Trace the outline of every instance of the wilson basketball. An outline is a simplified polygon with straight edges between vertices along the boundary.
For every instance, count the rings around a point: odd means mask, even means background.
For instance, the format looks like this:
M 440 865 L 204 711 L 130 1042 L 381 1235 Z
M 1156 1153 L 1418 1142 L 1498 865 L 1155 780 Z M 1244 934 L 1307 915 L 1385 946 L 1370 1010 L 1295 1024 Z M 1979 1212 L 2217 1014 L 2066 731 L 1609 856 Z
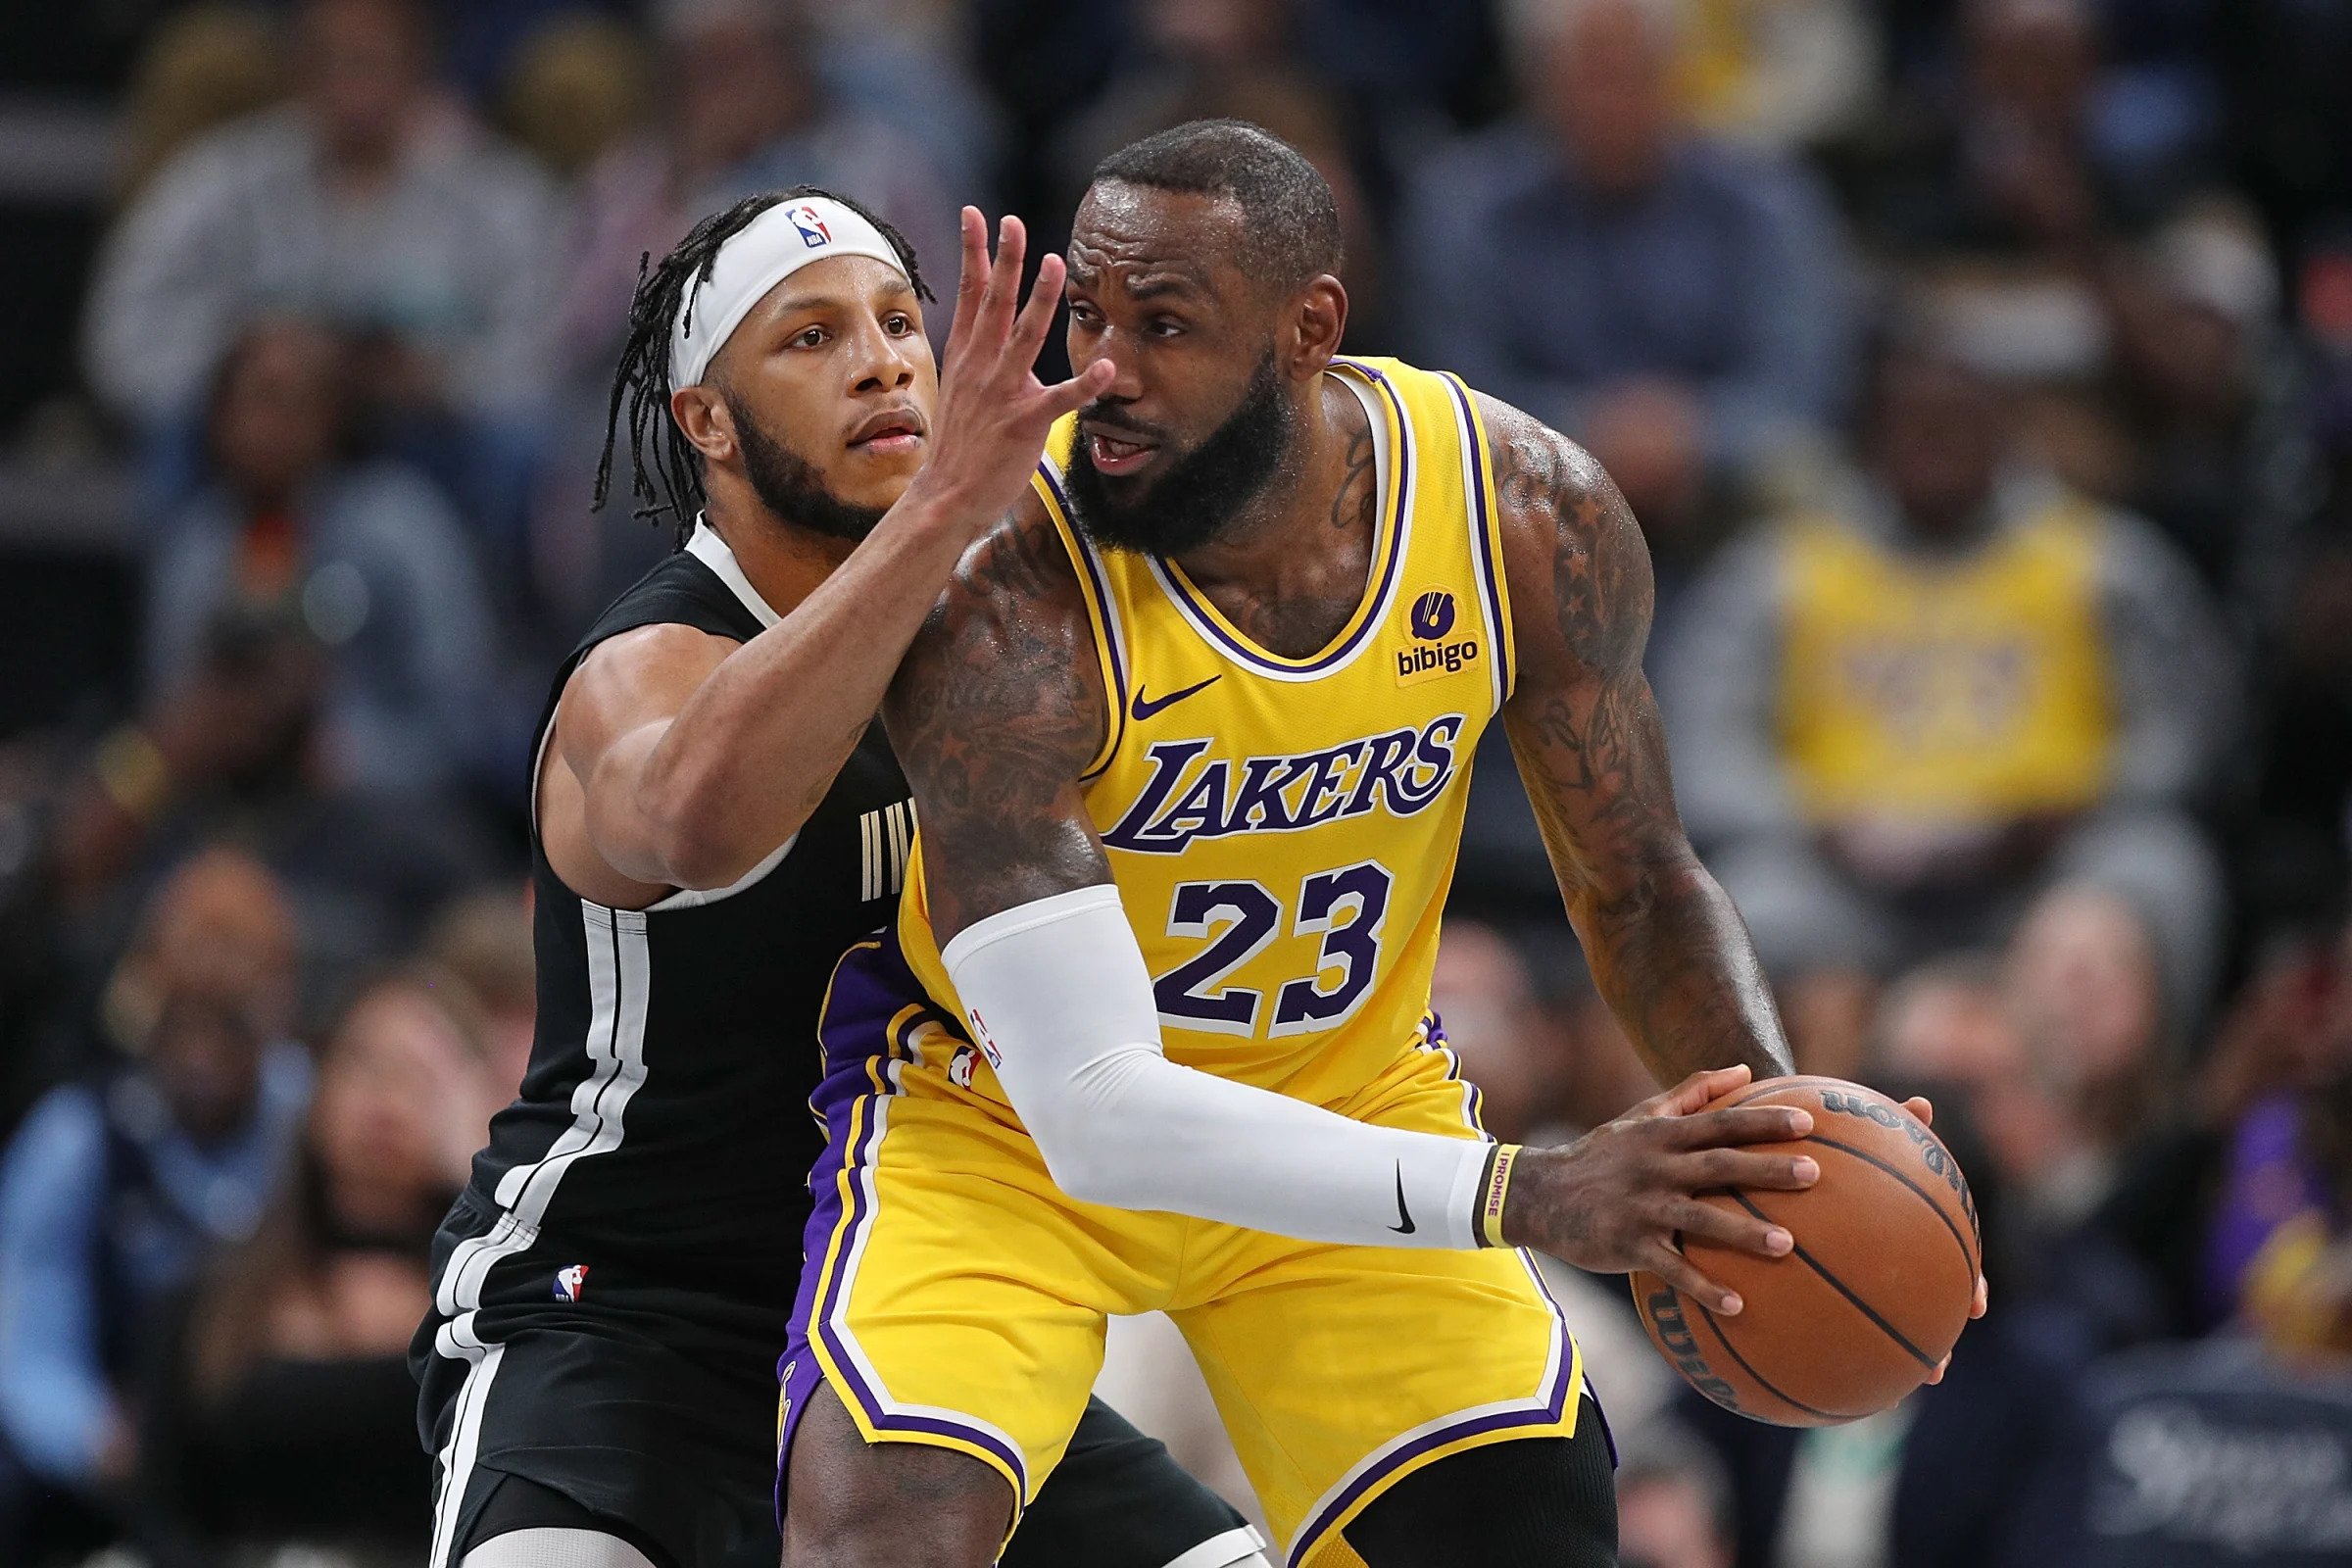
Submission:
M 1822 1076 L 1774 1079 L 1727 1097 L 1708 1108 L 1760 1104 L 1802 1107 L 1814 1117 L 1811 1135 L 1792 1143 L 1746 1146 L 1759 1152 L 1804 1152 L 1819 1161 L 1820 1179 L 1802 1192 L 1738 1190 L 1702 1195 L 1701 1200 L 1760 1217 L 1787 1228 L 1796 1243 L 1788 1255 L 1770 1258 L 1692 1239 L 1684 1245 L 1691 1263 L 1740 1296 L 1744 1309 L 1727 1318 L 1646 1271 L 1632 1275 L 1634 1297 L 1647 1333 L 1671 1365 L 1715 1403 L 1756 1420 L 1790 1426 L 1831 1425 L 1888 1408 L 1921 1384 L 1953 1346 L 1967 1321 L 1981 1260 L 1981 1237 L 1965 1178 L 1944 1145 L 1900 1103 L 1862 1086 Z

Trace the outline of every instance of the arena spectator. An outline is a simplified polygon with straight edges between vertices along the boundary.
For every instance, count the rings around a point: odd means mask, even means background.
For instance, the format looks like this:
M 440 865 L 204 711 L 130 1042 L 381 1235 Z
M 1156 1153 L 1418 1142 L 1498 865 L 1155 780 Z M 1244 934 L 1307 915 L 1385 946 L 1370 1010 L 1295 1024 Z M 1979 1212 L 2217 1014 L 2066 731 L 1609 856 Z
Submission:
M 204 1538 L 248 1547 L 291 1541 L 416 1558 L 427 1546 L 429 1464 L 416 1443 L 414 1385 L 405 1369 L 407 1345 L 428 1306 L 427 1256 L 433 1228 L 460 1187 L 496 1100 L 471 1007 L 445 974 L 399 971 L 364 987 L 325 1038 L 307 1134 L 293 1168 L 253 1237 L 218 1260 L 194 1300 L 178 1386 L 155 1481 Z
M 1931 69 L 1865 144 L 1851 193 L 1857 218 L 1872 239 L 1908 256 L 1962 252 L 2016 261 L 2080 262 L 2085 247 L 2119 231 L 2144 229 L 2206 172 L 2214 120 L 2190 83 L 2175 100 L 2185 113 L 2133 115 L 2134 108 L 2153 110 L 2164 89 L 2102 97 L 2104 45 L 2097 0 L 1964 0 L 1956 68 Z
M 272 878 L 249 858 L 218 850 L 193 859 L 159 890 L 116 996 L 137 1054 L 47 1094 L 18 1131 L 0 1167 L 0 1544 L 20 1551 L 40 1527 L 33 1508 L 36 1488 L 119 1518 L 127 1515 L 140 1456 L 141 1421 L 154 1396 L 163 1334 L 185 1290 L 212 1249 L 251 1236 L 280 1176 L 311 1088 L 308 1054 L 286 1038 L 294 960 L 292 918 Z
M 2042 879 L 2068 877 L 2129 897 L 2149 927 L 2174 1016 L 2190 1019 L 2207 1000 L 2223 929 L 2219 865 L 2187 809 L 2210 774 L 2230 714 L 2230 661 L 2194 571 L 2138 518 L 2091 504 L 2004 460 L 2002 393 L 1994 384 L 1933 346 L 1891 347 L 1878 364 L 1865 471 L 1820 509 L 1764 529 L 1721 557 L 1697 590 L 1660 674 L 1684 814 L 1778 975 L 1893 970 L 1947 947 L 1996 944 Z
M 1855 0 L 1686 0 L 1687 33 L 1677 74 L 1696 122 L 1717 136 L 1790 152 L 1844 130 L 1879 95 L 1874 70 L 1878 41 L 1871 9 Z
M 1727 151 L 1690 133 L 1678 116 L 1670 77 L 1678 41 L 1675 7 L 1658 0 L 1553 0 L 1521 8 L 1518 49 L 1530 114 L 1439 155 L 1418 174 L 1399 234 L 1400 260 L 1419 363 L 1449 369 L 1584 441 L 1610 470 L 1654 540 L 1690 508 L 1709 469 L 1750 469 L 1838 412 L 1850 368 L 1848 283 L 1835 218 L 1819 190 L 1798 167 Z
M 159 173 L 112 233 L 91 291 L 86 363 L 92 386 L 144 428 L 168 437 L 188 425 L 230 344 L 258 311 L 306 311 L 368 342 L 369 397 L 394 422 L 460 418 L 465 445 L 515 441 L 549 389 L 549 300 L 558 215 L 545 182 L 522 158 L 485 139 L 434 86 L 425 23 L 413 0 L 305 0 L 295 20 L 297 93 L 293 103 L 238 122 L 190 145 Z M 466 489 L 487 498 L 507 480 L 486 471 Z M 477 450 L 450 463 L 497 466 Z
M 1730 1480 L 1717 1456 L 1680 1425 L 1662 1417 L 1632 1430 L 1622 1445 L 1616 1476 L 1619 1521 L 1620 1560 L 1624 1568 L 1731 1568 L 1735 1523 Z
M 572 367 L 601 388 L 608 379 L 612 347 L 621 337 L 641 255 L 665 251 L 702 216 L 745 195 L 808 182 L 854 193 L 904 231 L 923 258 L 956 255 L 955 198 L 919 145 L 891 124 L 830 91 L 814 65 L 816 37 L 796 0 L 676 0 L 660 11 L 662 62 L 656 96 L 664 118 L 647 133 L 624 141 L 589 170 L 581 194 L 580 242 L 564 294 L 561 334 Z
M 623 138 L 641 128 L 651 111 L 650 60 L 638 32 L 612 18 L 584 10 L 566 9 L 547 19 L 523 39 L 506 70 L 499 93 L 497 119 L 502 127 L 560 179 L 572 180 Z
M 531 938 L 529 895 L 502 882 L 456 899 L 435 917 L 420 950 L 430 961 L 454 975 L 480 1005 L 484 1054 L 503 1102 L 520 1082 L 533 1040 L 536 1010 L 535 956 Z
M 284 92 L 283 42 L 269 14 L 235 0 L 207 1 L 173 12 L 149 39 L 129 88 L 125 146 L 119 178 L 122 197 L 130 199 L 188 142 L 219 126 L 270 105 Z
M 2082 1134 L 2075 1146 L 2082 1165 L 2077 1201 L 2084 1212 L 2106 1194 L 2121 1155 L 2174 1115 L 2178 1072 L 2177 1030 L 2168 1028 L 2156 955 L 2147 925 L 2131 900 L 2093 885 L 2059 884 L 2040 895 L 2013 932 L 2004 965 L 2004 1001 L 2037 1066 L 2067 1104 Z
M 2254 1218 L 2271 1222 L 2259 1248 L 2245 1261 L 2238 1282 L 2238 1304 L 2245 1323 L 2271 1348 L 2289 1359 L 2340 1363 L 2352 1354 L 2352 1230 L 2344 1218 L 2352 1203 L 2352 1076 L 2342 1076 L 2293 1102 L 2264 1105 L 2240 1127 L 2233 1146 L 2224 1221 Z
M 2352 1275 L 2343 1267 L 2347 1198 L 2352 1196 L 2352 943 L 2340 935 L 2334 941 L 2283 944 L 2261 968 L 2220 1036 L 2204 1083 L 2205 1114 L 2220 1135 L 2177 1161 L 2202 1153 L 2203 1194 L 2210 1203 L 2193 1261 L 2172 1249 L 2171 1259 L 2195 1271 L 2183 1294 L 2194 1294 L 2187 1321 L 2201 1328 L 2243 1312 L 2283 1349 L 2352 1351 Z
M 987 192 L 1001 191 L 1006 148 L 1003 112 L 973 74 L 974 21 L 968 0 L 875 0 L 853 8 L 797 0 L 815 40 L 814 65 L 833 96 L 914 139 L 955 202 L 982 201 Z
M 2076 1137 L 2065 1103 L 2053 1091 L 2050 1075 L 2034 1060 L 2004 994 L 1998 957 L 1960 952 L 1933 958 L 1899 977 L 1885 990 L 1876 1011 L 1863 1076 L 1875 1082 L 1936 1085 L 1930 1098 L 1940 1103 L 1954 1092 L 1998 1168 L 2005 1191 L 2027 1194 L 2067 1152 Z
M 244 847 L 277 875 L 297 912 L 307 1016 L 358 974 L 407 948 L 450 896 L 473 880 L 489 853 L 472 812 L 444 799 L 386 797 L 324 778 L 315 745 L 324 680 L 317 640 L 300 624 L 233 610 L 208 631 L 198 671 L 174 696 L 110 732 L 57 789 L 41 858 L 51 869 L 45 913 L 67 937 L 63 958 L 77 965 L 110 963 L 122 940 L 113 934 L 117 909 L 197 848 L 225 838 Z
M 1472 920 L 1448 921 L 1432 980 L 1431 1007 L 1442 1021 L 1446 1042 L 1455 1054 L 1461 1075 L 1480 1088 L 1480 1123 L 1503 1142 L 1550 1144 L 1570 1141 L 1560 1124 L 1564 1087 L 1571 1068 L 1565 1037 L 1542 1007 L 1527 963 L 1499 932 Z
M 319 741 L 333 777 L 385 793 L 429 793 L 454 787 L 472 762 L 493 638 L 490 612 L 460 523 L 434 487 L 414 470 L 389 462 L 354 463 L 347 456 L 343 350 L 333 334 L 307 322 L 280 318 L 261 320 L 238 337 L 221 365 L 208 418 L 213 479 L 164 525 L 149 573 L 146 650 L 151 696 L 167 703 L 197 673 L 208 629 L 232 608 L 301 620 L 327 653 Z
M 1367 199 L 1344 100 L 1303 53 L 1299 0 L 1152 0 L 1135 8 L 1131 23 L 1138 35 L 1126 61 L 1097 100 L 1057 136 L 1054 209 L 1055 216 L 1074 211 L 1100 162 L 1121 147 L 1194 119 L 1234 118 L 1262 125 L 1304 153 L 1333 187 L 1345 244 L 1344 277 L 1350 300 L 1346 342 L 1353 352 L 1386 353 L 1394 348 L 1384 293 L 1385 246 Z
M 2108 306 L 2115 324 L 2115 379 L 2131 467 L 2122 499 L 2158 525 L 2198 566 L 2210 585 L 2268 619 L 2274 613 L 2295 530 L 2304 520 L 2317 475 L 2299 367 L 2276 320 L 2279 282 L 2267 245 L 2247 215 L 2231 203 L 2205 202 L 2176 215 L 2138 252 L 2109 268 Z

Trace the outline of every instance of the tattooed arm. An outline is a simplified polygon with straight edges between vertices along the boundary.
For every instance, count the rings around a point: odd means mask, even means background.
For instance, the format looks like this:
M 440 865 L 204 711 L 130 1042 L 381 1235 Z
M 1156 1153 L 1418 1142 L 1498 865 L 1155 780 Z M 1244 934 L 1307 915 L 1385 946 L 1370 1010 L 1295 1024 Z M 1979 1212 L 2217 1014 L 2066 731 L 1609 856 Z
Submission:
M 1041 503 L 1032 493 L 1004 523 L 967 553 L 899 669 L 884 709 L 886 726 L 915 794 L 930 918 L 942 944 L 982 919 L 1035 900 L 1110 881 L 1109 867 L 1085 810 L 1079 779 L 1107 733 L 1111 715 L 1075 569 Z
M 1669 1084 L 1694 1072 L 1745 1064 L 1760 1079 L 1792 1071 L 1781 1025 L 1746 930 L 1732 903 L 1693 855 L 1676 812 L 1662 725 L 1641 663 L 1652 613 L 1652 571 L 1641 529 L 1606 472 L 1582 448 L 1513 408 L 1481 398 L 1494 459 L 1519 675 L 1503 720 L 1568 908 L 1601 992 L 1655 1079 Z
M 1737 1312 L 1738 1298 L 1690 1265 L 1680 1240 L 1695 1233 L 1774 1256 L 1794 1245 L 1780 1227 L 1719 1227 L 1719 1210 L 1691 1200 L 1695 1192 L 1748 1184 L 1800 1189 L 1819 1177 L 1814 1160 L 1740 1152 L 1755 1136 L 1738 1119 L 1754 1107 L 1705 1112 L 1706 1103 L 1745 1082 L 1791 1072 L 1790 1054 L 1752 943 L 1736 907 L 1692 854 L 1676 812 L 1662 727 L 1642 664 L 1654 597 L 1647 548 L 1627 505 L 1600 466 L 1584 449 L 1515 409 L 1481 396 L 1495 466 L 1519 676 L 1503 720 L 1569 910 L 1600 991 L 1656 1079 L 1679 1084 L 1563 1150 L 1532 1151 L 1522 1158 L 1504 1218 L 1505 1235 L 1591 1268 L 1649 1267 L 1677 1287 Z M 1979 1277 L 1972 1316 L 1985 1311 L 1984 1280 Z M 1925 1122 L 1934 1108 L 1917 1097 L 1906 1103 Z

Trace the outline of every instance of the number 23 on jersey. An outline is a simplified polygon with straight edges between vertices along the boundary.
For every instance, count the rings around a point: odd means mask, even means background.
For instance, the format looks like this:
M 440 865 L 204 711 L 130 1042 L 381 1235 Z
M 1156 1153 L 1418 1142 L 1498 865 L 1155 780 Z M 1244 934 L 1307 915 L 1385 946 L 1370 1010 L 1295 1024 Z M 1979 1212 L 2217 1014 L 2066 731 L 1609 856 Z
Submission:
M 1375 859 L 1305 877 L 1290 912 L 1295 936 L 1321 935 L 1320 960 L 1314 972 L 1280 983 L 1268 1018 L 1264 992 L 1224 982 L 1275 940 L 1286 920 L 1284 903 L 1259 881 L 1187 882 L 1176 886 L 1166 928 L 1168 936 L 1214 939 L 1200 953 L 1153 981 L 1158 1009 L 1165 1024 L 1237 1036 L 1280 1036 L 1329 1028 L 1351 1016 L 1377 977 L 1382 936 L 1394 876 Z

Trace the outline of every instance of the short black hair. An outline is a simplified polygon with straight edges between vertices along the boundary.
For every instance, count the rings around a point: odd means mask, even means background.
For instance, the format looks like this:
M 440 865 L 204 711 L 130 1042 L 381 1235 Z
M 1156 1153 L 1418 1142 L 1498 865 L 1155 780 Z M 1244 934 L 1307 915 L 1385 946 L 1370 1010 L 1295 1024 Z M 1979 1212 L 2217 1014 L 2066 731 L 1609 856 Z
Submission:
M 609 496 L 618 429 L 625 403 L 633 495 L 647 504 L 637 510 L 641 517 L 671 514 L 678 543 L 683 545 L 705 501 L 701 456 L 670 416 L 670 337 L 689 292 L 710 280 L 722 245 L 771 207 L 786 201 L 817 196 L 837 202 L 871 222 L 894 250 L 918 299 L 931 300 L 911 244 L 890 223 L 857 201 L 816 185 L 799 185 L 788 190 L 750 196 L 701 220 L 658 265 L 645 252 L 628 318 L 628 330 L 611 390 L 606 436 L 595 479 L 594 507 L 601 510 Z
M 1233 119 L 1195 120 L 1135 142 L 1105 158 L 1095 170 L 1092 183 L 1113 181 L 1151 188 L 1230 196 L 1240 208 L 1245 223 L 1243 268 L 1289 292 L 1323 273 L 1338 273 L 1344 263 L 1344 245 L 1336 201 L 1328 181 L 1299 150 L 1257 124 Z

